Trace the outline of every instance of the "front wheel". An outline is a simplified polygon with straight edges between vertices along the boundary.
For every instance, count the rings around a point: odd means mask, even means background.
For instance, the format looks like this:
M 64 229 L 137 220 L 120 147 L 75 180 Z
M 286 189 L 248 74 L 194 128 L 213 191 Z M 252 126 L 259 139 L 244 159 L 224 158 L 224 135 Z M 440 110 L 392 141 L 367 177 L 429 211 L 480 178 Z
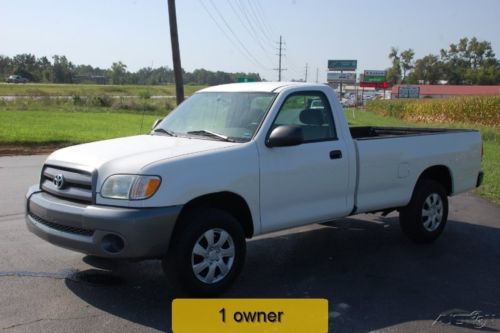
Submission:
M 438 238 L 444 229 L 447 221 L 448 213 L 448 204 L 447 195 L 442 185 L 436 181 L 423 179 L 416 184 L 410 204 L 400 210 L 400 225 L 404 233 L 411 239 L 417 243 L 429 243 Z
M 179 230 L 173 236 L 171 249 L 162 262 L 163 269 L 167 276 L 174 284 L 190 294 L 202 296 L 213 296 L 221 293 L 229 287 L 240 273 L 244 263 L 246 248 L 244 232 L 240 224 L 231 214 L 218 209 L 207 208 L 189 213 L 177 223 L 181 223 Z

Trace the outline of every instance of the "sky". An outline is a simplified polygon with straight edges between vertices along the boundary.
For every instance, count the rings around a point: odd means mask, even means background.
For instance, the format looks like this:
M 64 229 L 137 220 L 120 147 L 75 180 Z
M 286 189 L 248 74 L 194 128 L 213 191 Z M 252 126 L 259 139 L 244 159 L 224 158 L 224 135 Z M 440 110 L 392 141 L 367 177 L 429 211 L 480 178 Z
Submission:
M 464 37 L 490 41 L 496 54 L 500 58 L 500 0 L 349 0 L 176 0 L 177 16 L 182 67 L 188 71 L 200 68 L 230 72 L 258 72 L 266 80 L 277 80 L 278 42 L 281 35 L 284 42 L 283 80 L 304 79 L 307 64 L 309 81 L 326 81 L 328 59 L 357 59 L 359 73 L 368 70 L 382 70 L 390 67 L 389 50 L 393 46 L 401 50 L 412 48 L 418 58 L 431 53 L 435 54 Z M 122 61 L 132 72 L 144 67 L 172 66 L 167 0 L 0 0 L 0 54 L 10 56 L 22 53 L 31 53 L 38 56 L 66 55 L 74 64 L 87 64 L 107 69 L 113 62 Z

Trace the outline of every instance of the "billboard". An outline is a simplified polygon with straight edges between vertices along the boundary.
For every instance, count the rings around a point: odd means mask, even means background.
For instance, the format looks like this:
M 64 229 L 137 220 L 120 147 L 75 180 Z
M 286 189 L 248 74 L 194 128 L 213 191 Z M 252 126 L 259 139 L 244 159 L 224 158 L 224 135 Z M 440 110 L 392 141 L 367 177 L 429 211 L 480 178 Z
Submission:
M 332 71 L 355 71 L 357 67 L 357 60 L 328 60 L 328 69 Z
M 372 88 L 381 89 L 385 89 L 389 88 L 389 83 L 385 81 L 381 82 L 369 82 L 363 81 L 362 83 L 361 81 L 359 86 L 362 88 Z
M 327 74 L 327 81 L 330 83 L 354 84 L 356 81 L 356 74 L 354 73 L 346 73 L 330 72 L 328 73 Z
M 385 80 L 385 78 L 386 72 L 382 70 L 366 70 L 364 71 L 363 82 L 378 82 L 378 83 L 386 81 Z
M 417 86 L 411 86 L 403 85 L 399 87 L 398 97 L 401 98 L 419 98 L 420 96 L 419 89 L 421 89 Z

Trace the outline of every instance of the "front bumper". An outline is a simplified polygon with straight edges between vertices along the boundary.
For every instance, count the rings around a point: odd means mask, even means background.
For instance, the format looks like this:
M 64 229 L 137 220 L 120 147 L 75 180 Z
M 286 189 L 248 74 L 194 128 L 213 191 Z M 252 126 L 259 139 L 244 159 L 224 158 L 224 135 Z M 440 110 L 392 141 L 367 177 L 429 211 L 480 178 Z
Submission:
M 36 185 L 30 188 L 26 196 L 26 221 L 28 229 L 38 236 L 55 245 L 83 253 L 100 257 L 131 259 L 161 258 L 166 254 L 174 227 L 182 206 L 177 206 L 153 208 L 126 208 L 83 204 L 61 199 L 42 191 Z

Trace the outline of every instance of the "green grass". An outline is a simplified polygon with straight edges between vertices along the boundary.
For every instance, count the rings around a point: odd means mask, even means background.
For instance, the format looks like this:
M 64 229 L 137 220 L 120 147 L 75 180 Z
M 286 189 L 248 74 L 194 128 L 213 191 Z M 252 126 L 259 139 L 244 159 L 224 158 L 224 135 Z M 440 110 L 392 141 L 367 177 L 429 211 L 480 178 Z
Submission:
M 21 112 L 11 111 L 2 111 L 0 115 L 0 143 L 7 144 L 55 144 L 68 145 L 100 140 L 149 132 L 153 122 L 159 116 L 149 114 L 144 116 L 144 121 L 141 132 L 142 115 L 138 114 L 124 113 L 92 112 L 37 111 L 25 111 Z
M 482 168 L 485 173 L 483 185 L 476 190 L 477 193 L 500 205 L 500 129 L 476 124 L 458 123 L 442 123 L 436 124 L 409 122 L 393 117 L 382 116 L 360 109 L 346 109 L 344 112 L 350 126 L 365 126 L 369 125 L 376 126 L 394 126 L 417 127 L 472 128 L 480 131 L 484 142 L 484 155 L 482 163 Z
M 175 96 L 175 85 L 171 84 L 163 85 L 103 85 L 81 84 L 17 84 L 5 84 L 0 84 L 0 96 L 85 96 L 100 95 L 123 96 L 140 96 L 140 94 L 147 93 L 152 95 Z M 196 85 L 184 85 L 185 95 L 191 95 L 195 92 L 205 87 Z
M 29 98 L 24 98 L 7 101 L 0 99 L 0 112 L 5 111 L 44 111 L 87 112 L 100 112 L 141 113 L 145 111 L 149 113 L 164 115 L 167 112 L 171 111 L 175 106 L 175 99 L 165 98 L 167 99 L 146 99 L 137 97 L 133 98 L 123 98 L 125 97 L 112 98 L 108 96 L 96 96 L 87 97 L 53 98 L 45 97 L 37 99 Z

